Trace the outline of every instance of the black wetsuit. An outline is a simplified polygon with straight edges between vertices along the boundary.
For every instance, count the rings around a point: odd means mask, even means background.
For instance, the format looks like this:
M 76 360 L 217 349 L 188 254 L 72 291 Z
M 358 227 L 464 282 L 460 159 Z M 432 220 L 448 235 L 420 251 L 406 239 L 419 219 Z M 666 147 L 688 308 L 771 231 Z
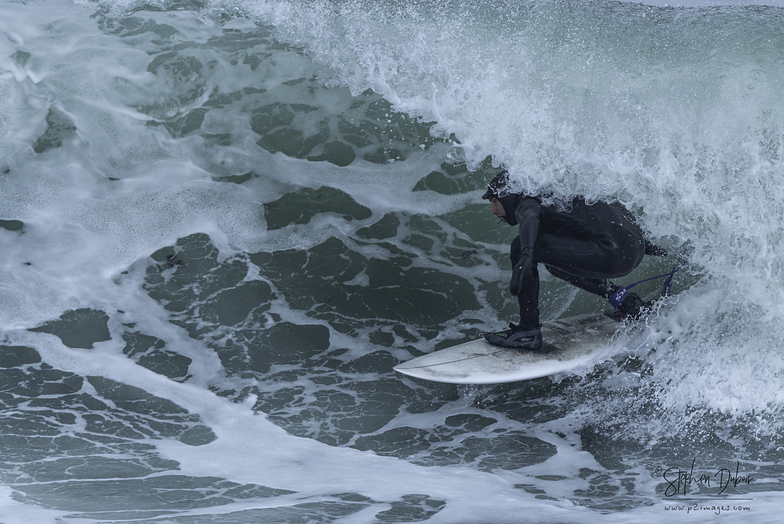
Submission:
M 656 248 L 647 242 L 640 227 L 622 204 L 599 202 L 588 204 L 581 198 L 575 198 L 566 206 L 545 205 L 536 197 L 512 194 L 498 197 L 506 212 L 506 222 L 519 226 L 519 234 L 511 245 L 510 257 L 514 269 L 510 287 L 513 294 L 517 295 L 520 307 L 521 328 L 530 329 L 540 326 L 538 305 L 539 285 L 538 263 L 543 263 L 551 274 L 591 293 L 608 298 L 619 288 L 607 279 L 627 275 L 641 263 L 647 247 L 650 252 Z

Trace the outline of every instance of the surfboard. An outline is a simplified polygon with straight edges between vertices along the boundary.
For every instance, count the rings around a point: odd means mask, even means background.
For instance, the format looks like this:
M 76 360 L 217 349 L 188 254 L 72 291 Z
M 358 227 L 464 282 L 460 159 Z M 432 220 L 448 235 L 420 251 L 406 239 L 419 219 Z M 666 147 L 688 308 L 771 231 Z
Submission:
M 512 382 L 544 377 L 571 370 L 590 363 L 609 343 L 621 324 L 602 313 L 582 315 L 560 319 L 544 324 L 542 328 L 543 347 L 540 352 L 523 351 L 495 346 L 482 339 L 471 341 L 427 354 L 402 363 L 393 368 L 397 371 L 409 376 L 436 382 L 456 384 L 491 384 Z

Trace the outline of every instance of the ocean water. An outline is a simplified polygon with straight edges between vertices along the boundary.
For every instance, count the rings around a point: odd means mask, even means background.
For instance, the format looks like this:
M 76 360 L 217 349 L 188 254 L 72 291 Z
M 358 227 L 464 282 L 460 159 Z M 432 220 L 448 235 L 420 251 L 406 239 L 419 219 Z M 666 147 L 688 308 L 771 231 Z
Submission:
M 1 0 L 0 13 L 0 523 L 460 523 L 726 521 L 779 522 L 784 485 L 784 183 L 784 12 L 776 3 L 692 2 L 681 4 L 553 0 L 229 0 L 115 1 Z M 496 222 L 480 197 L 488 180 L 504 167 L 520 187 L 561 197 L 622 200 L 669 257 L 647 259 L 622 285 L 670 271 L 681 252 L 691 253 L 667 297 L 643 323 L 623 327 L 594 364 L 560 376 L 497 386 L 450 386 L 405 378 L 391 370 L 396 363 L 473 338 L 515 319 L 516 303 L 508 294 L 508 247 L 515 229 Z M 544 274 L 541 309 L 545 320 L 602 310 L 607 305 Z M 634 288 L 651 299 L 660 295 L 660 280 Z

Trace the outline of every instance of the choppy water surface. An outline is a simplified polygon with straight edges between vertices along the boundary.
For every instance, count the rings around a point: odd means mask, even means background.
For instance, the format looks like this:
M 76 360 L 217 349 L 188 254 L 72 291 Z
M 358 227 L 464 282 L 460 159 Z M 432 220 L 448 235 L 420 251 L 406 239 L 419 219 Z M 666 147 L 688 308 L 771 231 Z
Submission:
M 777 521 L 784 472 L 782 398 L 784 304 L 783 161 L 784 16 L 777 6 L 699 5 L 672 7 L 610 2 L 372 2 L 362 1 L 70 2 L 0 2 L 0 516 L 2 524 L 41 522 L 245 523 L 250 522 L 646 522 L 680 518 Z M 677 274 L 674 292 L 642 325 L 624 327 L 598 363 L 567 376 L 496 386 L 452 386 L 407 379 L 391 370 L 398 362 L 478 336 L 515 318 L 516 303 L 508 294 L 507 250 L 515 229 L 497 224 L 480 199 L 486 181 L 504 166 L 522 188 L 561 197 L 614 198 L 627 203 L 654 240 L 674 253 L 691 249 L 690 263 Z M 602 302 L 545 275 L 541 305 L 545 320 L 603 309 Z M 671 271 L 676 258 L 648 259 L 623 284 Z M 659 294 L 659 282 L 636 287 L 651 298 Z

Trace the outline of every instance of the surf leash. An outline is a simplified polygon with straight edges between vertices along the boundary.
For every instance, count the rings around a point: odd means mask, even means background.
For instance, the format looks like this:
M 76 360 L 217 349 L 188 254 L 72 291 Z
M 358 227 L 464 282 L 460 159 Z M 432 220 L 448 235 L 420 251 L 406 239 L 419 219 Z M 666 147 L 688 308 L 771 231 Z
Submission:
M 630 289 L 640 284 L 650 281 L 667 277 L 663 285 L 662 296 L 666 297 L 670 296 L 672 287 L 672 281 L 676 272 L 683 267 L 688 261 L 688 253 L 683 253 L 678 256 L 678 261 L 671 272 L 645 279 L 634 283 L 628 286 L 619 286 L 615 292 L 608 298 L 609 303 L 616 309 L 621 305 L 627 296 Z

